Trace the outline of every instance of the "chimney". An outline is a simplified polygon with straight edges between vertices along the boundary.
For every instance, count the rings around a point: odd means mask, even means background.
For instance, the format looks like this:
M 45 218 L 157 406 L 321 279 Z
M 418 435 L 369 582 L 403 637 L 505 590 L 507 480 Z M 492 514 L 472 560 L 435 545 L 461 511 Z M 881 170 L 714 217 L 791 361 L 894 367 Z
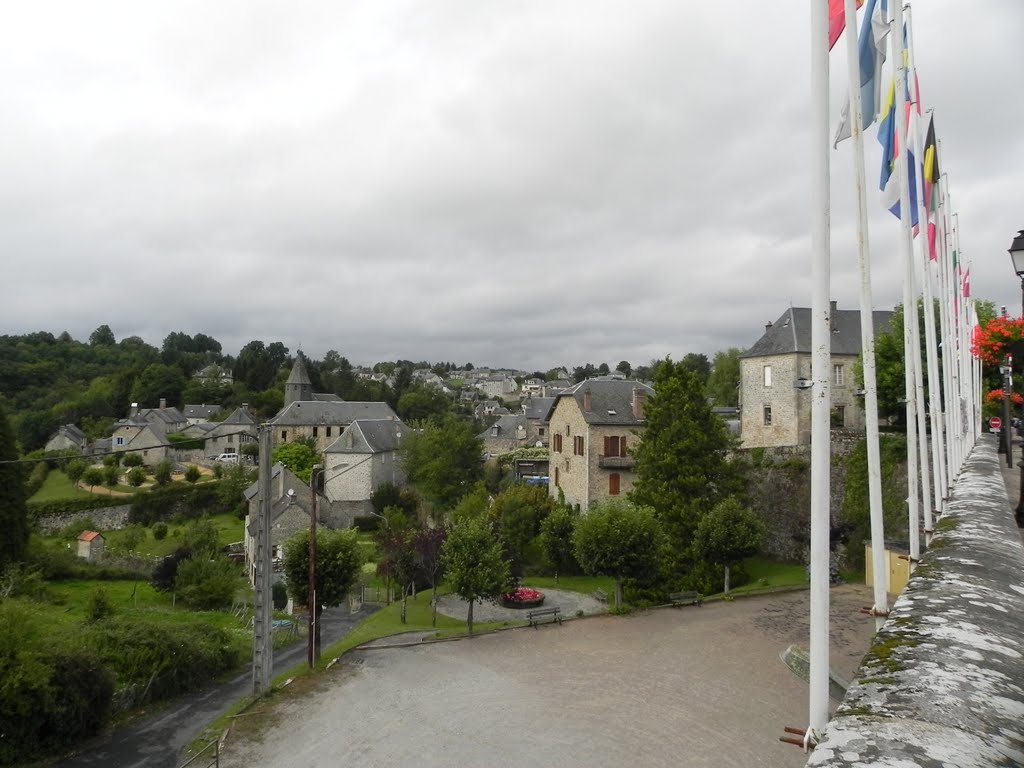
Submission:
M 166 398 L 160 398 L 159 403 L 159 409 L 163 410 L 164 409 L 166 408 Z
M 765 332 L 767 332 L 773 327 L 773 323 L 770 321 L 766 323 L 765 328 Z
M 132 402 L 130 407 L 129 414 L 129 418 L 132 418 L 137 415 L 138 411 L 138 403 Z
M 592 409 L 592 396 L 591 391 L 588 389 L 584 391 L 583 398 L 583 410 L 586 412 L 590 412 Z
M 638 420 L 643 420 L 644 416 L 644 405 L 646 397 L 646 393 L 637 388 L 632 388 L 632 409 L 634 418 Z
M 830 303 L 829 315 L 830 329 L 833 332 L 837 332 L 837 300 L 831 300 Z

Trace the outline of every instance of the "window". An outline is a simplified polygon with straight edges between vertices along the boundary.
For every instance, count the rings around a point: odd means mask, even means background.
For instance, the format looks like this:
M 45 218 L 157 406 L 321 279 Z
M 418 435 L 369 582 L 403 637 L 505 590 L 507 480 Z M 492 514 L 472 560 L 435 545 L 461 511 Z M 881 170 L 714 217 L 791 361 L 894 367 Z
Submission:
M 229 444 L 233 443 L 233 439 L 234 435 L 232 434 L 228 434 L 227 437 L 227 441 Z
M 617 473 L 613 473 L 609 475 L 609 488 L 608 493 L 612 496 L 616 496 L 620 494 L 620 475 Z
M 326 430 L 326 436 L 331 438 L 332 434 L 332 427 L 327 425 Z
M 840 387 L 844 386 L 844 366 L 840 364 L 833 365 L 833 382 L 835 386 Z
M 287 430 L 282 430 L 281 434 L 281 438 L 282 442 L 287 442 Z
M 772 413 L 771 406 L 764 406 L 763 410 L 764 426 L 772 426 Z
M 554 482 L 555 486 L 559 488 L 560 482 L 560 475 L 559 468 L 555 466 Z
M 763 382 L 764 386 L 768 387 L 772 386 L 772 370 L 770 365 L 763 366 Z
M 605 436 L 604 441 L 604 455 L 607 457 L 626 457 L 626 436 Z
M 539 427 L 538 429 L 538 433 L 541 438 L 545 435 L 545 428 L 543 427 Z
M 559 433 L 553 436 L 553 441 L 552 448 L 553 452 L 562 452 L 562 435 Z
M 571 436 L 570 427 L 571 426 L 567 424 L 566 427 L 565 435 L 567 436 Z
M 115 439 L 115 444 L 119 446 L 124 445 L 125 441 L 123 437 L 118 437 L 116 438 Z
M 318 428 L 319 427 L 315 426 L 312 429 L 312 435 L 314 438 L 318 437 Z
M 585 455 L 584 446 L 584 437 L 581 435 L 574 437 L 574 442 L 573 451 L 575 455 L 581 456 Z

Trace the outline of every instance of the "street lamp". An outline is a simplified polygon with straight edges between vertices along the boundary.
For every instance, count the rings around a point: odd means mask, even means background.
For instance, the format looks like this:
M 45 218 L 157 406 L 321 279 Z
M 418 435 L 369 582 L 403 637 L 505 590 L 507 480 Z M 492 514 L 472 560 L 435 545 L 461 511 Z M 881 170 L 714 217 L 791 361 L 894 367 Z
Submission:
M 1008 251 L 1011 257 L 1014 271 L 1021 280 L 1022 298 L 1022 317 L 1024 317 L 1024 230 L 1020 230 L 1013 240 Z M 1015 515 L 1018 526 L 1024 527 L 1024 455 L 1022 455 L 1021 468 L 1021 483 L 1020 494 L 1017 507 L 1015 511 Z M 1022 442 L 1022 454 L 1024 454 L 1024 442 Z
M 1003 389 L 1003 419 L 999 452 L 1005 452 L 1008 467 L 1012 466 L 1012 446 L 1010 420 L 1010 402 L 1012 394 L 1012 355 L 1006 355 L 1004 362 L 999 369 L 1003 379 L 1002 385 Z

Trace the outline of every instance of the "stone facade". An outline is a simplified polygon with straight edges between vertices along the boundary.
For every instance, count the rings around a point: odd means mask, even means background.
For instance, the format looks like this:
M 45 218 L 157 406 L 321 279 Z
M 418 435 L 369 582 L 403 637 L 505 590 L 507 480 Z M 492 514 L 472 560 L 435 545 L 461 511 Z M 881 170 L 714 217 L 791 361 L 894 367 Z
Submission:
M 549 492 L 555 499 L 562 492 L 567 503 L 585 510 L 603 500 L 625 496 L 631 489 L 635 480 L 634 460 L 628 451 L 636 445 L 643 427 L 642 409 L 643 399 L 654 391 L 636 382 L 606 379 L 591 379 L 580 384 L 556 399 L 549 416 Z
M 126 504 L 117 506 L 97 508 L 83 511 L 37 517 L 35 525 L 43 533 L 49 535 L 56 533 L 73 523 L 88 518 L 98 528 L 102 530 L 117 530 L 127 527 L 131 506 Z

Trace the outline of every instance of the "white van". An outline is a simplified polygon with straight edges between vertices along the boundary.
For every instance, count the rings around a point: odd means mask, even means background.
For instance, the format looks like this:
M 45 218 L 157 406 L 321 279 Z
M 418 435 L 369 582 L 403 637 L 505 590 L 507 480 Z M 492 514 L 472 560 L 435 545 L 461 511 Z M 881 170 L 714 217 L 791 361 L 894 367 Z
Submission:
M 234 464 L 238 462 L 239 457 L 237 453 L 222 453 L 214 460 L 222 463 L 230 463 Z

